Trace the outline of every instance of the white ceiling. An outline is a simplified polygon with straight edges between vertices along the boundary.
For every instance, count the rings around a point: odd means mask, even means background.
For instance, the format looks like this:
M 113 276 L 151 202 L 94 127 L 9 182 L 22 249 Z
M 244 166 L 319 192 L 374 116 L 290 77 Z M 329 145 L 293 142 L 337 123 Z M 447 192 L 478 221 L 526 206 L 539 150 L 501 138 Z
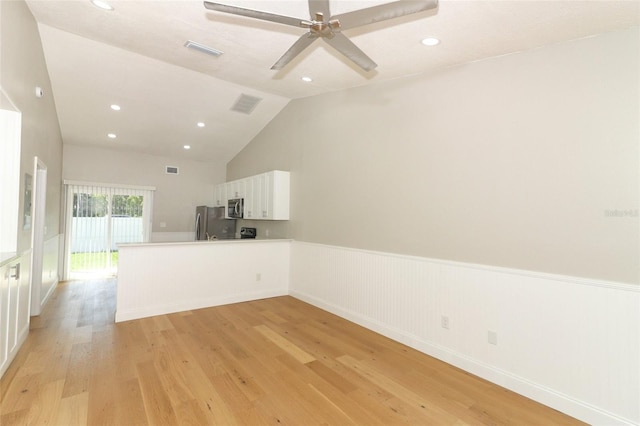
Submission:
M 556 1 L 440 0 L 439 9 L 346 31 L 346 35 L 379 65 L 370 73 L 362 71 L 322 41 L 317 41 L 281 71 L 274 71 L 269 68 L 306 30 L 274 23 L 209 11 L 204 8 L 203 1 L 111 0 L 114 11 L 99 10 L 87 0 L 26 0 L 38 22 L 64 142 L 140 151 L 157 155 L 204 160 L 231 160 L 290 100 L 430 71 L 435 69 L 535 48 L 545 45 L 640 25 L 640 1 Z M 308 5 L 306 0 L 217 0 L 222 3 L 308 19 Z M 333 15 L 388 2 L 378 0 L 331 0 Z M 251 115 L 230 111 L 232 105 L 242 93 L 263 98 Z M 188 39 L 222 50 L 224 54 L 217 58 L 183 47 Z M 419 41 L 428 36 L 437 36 L 442 43 L 435 47 L 424 47 Z M 118 113 L 108 108 L 114 102 L 123 108 Z M 306 83 L 300 79 L 304 76 L 311 76 L 314 82 Z M 105 135 L 111 132 L 118 135 L 113 141 Z M 196 127 L 198 120 L 207 124 L 204 128 Z M 182 148 L 186 143 L 192 146 L 188 151 Z

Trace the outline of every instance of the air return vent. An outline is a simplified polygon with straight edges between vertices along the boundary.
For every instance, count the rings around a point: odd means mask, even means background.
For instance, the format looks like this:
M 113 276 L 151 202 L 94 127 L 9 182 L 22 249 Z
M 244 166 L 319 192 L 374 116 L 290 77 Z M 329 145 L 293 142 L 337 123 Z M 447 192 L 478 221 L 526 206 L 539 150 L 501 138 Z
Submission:
M 242 94 L 231 108 L 232 111 L 241 112 L 241 113 L 250 114 L 262 99 L 260 98 L 244 94 Z
M 172 166 L 166 166 L 166 174 L 172 174 L 177 175 L 179 174 L 179 170 L 178 167 Z
M 223 54 L 223 52 L 211 47 L 198 43 L 194 41 L 188 40 L 184 45 L 185 47 L 205 53 L 213 56 L 217 57 Z

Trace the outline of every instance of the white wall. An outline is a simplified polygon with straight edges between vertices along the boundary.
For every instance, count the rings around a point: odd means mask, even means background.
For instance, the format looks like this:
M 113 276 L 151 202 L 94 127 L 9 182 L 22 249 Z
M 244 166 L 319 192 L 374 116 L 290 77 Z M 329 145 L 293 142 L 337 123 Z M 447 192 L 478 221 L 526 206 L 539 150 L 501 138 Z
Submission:
M 18 243 L 18 252 L 23 252 L 31 248 L 31 229 L 23 229 L 24 201 L 24 173 L 33 174 L 34 157 L 38 156 L 47 166 L 47 202 L 45 220 L 46 233 L 45 239 L 54 238 L 60 231 L 60 205 L 62 157 L 62 142 L 54 100 L 37 25 L 24 1 L 0 2 L 2 9 L 0 31 L 2 40 L 0 79 L 0 85 L 14 104 L 22 112 L 22 133 L 20 169 L 20 194 L 19 205 L 14 208 L 19 208 Z M 43 87 L 45 96 L 39 99 L 35 96 L 35 86 Z
M 228 165 L 227 176 L 232 179 L 275 168 L 292 171 L 292 219 L 290 237 L 305 241 L 631 283 L 640 284 L 638 198 L 640 177 L 638 168 L 640 131 L 639 31 L 635 28 L 383 83 L 293 101 Z M 616 209 L 633 213 L 625 217 L 608 217 L 607 212 Z
M 300 242 L 293 242 L 291 253 L 290 294 L 484 378 L 592 424 L 600 425 L 639 424 L 640 418 L 640 287 L 609 282 L 415 257 Z M 488 344 L 488 331 L 496 332 L 498 345 Z M 449 317 L 449 330 L 441 326 L 441 316 Z
M 103 183 L 149 186 L 155 186 L 152 225 L 152 233 L 176 233 L 180 235 L 193 231 L 196 205 L 213 205 L 213 188 L 215 184 L 224 182 L 226 169 L 224 163 L 206 162 L 170 158 L 119 150 L 110 150 L 94 147 L 72 145 L 66 144 L 64 148 L 64 179 Z M 179 175 L 169 175 L 165 173 L 165 166 L 179 166 Z M 160 227 L 164 223 L 166 227 Z
M 0 109 L 0 140 L 2 140 L 2 154 L 0 158 L 0 206 L 11 206 L 15 208 L 0 208 L 0 253 L 15 253 L 17 248 L 17 232 L 20 221 L 18 204 L 20 188 L 20 166 L 21 114 L 15 111 Z M 0 90 L 0 97 L 4 96 Z
M 13 109 L 12 103 L 22 114 L 19 190 L 19 199 L 17 205 L 3 205 L 2 209 L 15 209 L 18 215 L 16 252 L 21 255 L 22 263 L 23 282 L 29 283 L 29 273 L 31 250 L 31 228 L 24 229 L 25 190 L 25 173 L 31 174 L 34 182 L 34 156 L 47 166 L 46 207 L 44 222 L 44 237 L 42 284 L 39 290 L 42 297 L 40 302 L 44 303 L 55 288 L 58 281 L 58 266 L 61 217 L 60 213 L 62 162 L 62 139 L 59 127 L 57 114 L 37 24 L 24 1 L 1 1 L 0 6 L 0 38 L 2 42 L 0 52 L 0 85 L 7 96 L 0 96 L 0 107 Z M 36 98 L 35 93 L 35 86 L 41 87 L 44 92 L 43 98 Z

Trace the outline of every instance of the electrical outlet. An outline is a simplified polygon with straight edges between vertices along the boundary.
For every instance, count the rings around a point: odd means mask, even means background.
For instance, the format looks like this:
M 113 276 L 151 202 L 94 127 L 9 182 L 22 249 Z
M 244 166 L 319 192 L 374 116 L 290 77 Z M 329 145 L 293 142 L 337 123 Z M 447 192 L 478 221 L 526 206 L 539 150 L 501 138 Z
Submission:
M 448 316 L 443 316 L 445 315 L 441 316 L 441 327 L 445 329 L 449 329 L 449 320 Z
M 488 343 L 493 345 L 497 345 L 497 332 L 490 330 L 488 332 Z
M 261 273 L 257 273 L 256 276 L 256 280 L 257 282 L 261 281 Z

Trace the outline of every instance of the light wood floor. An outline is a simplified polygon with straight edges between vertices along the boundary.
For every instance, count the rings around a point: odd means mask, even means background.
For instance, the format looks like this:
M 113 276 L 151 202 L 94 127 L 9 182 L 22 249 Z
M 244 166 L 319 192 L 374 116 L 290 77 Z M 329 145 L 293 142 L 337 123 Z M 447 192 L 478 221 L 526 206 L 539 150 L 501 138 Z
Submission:
M 172 425 L 264 425 L 383 425 L 406 424 L 424 425 L 503 424 L 524 425 L 581 424 L 569 417 L 290 297 L 281 297 L 114 324 L 115 284 L 114 280 L 62 282 L 40 317 L 32 318 L 31 334 L 0 383 L 0 425 Z

